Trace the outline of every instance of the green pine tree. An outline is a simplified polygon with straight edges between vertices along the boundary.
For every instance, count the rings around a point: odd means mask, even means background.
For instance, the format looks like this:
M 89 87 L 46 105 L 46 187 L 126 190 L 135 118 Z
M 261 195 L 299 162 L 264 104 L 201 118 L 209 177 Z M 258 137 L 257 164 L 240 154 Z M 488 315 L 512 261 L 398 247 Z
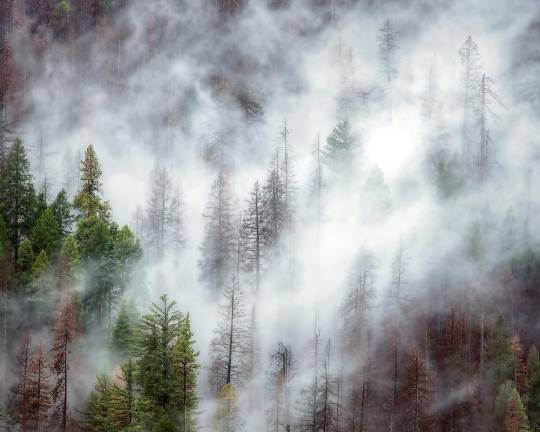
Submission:
M 507 408 L 505 417 L 504 422 L 504 432 L 529 432 L 530 430 L 528 422 L 527 415 L 520 396 L 517 389 L 513 389 L 507 404 Z
M 132 301 L 128 300 L 124 300 L 121 305 L 115 325 L 112 334 L 112 344 L 115 350 L 123 357 L 127 355 L 132 347 L 137 319 L 137 314 Z
M 80 270 L 80 259 L 77 244 L 73 235 L 68 235 L 63 242 L 59 257 L 57 268 L 57 275 L 58 285 L 61 290 L 73 286 L 75 280 Z
M 74 217 L 72 213 L 72 207 L 67 197 L 66 191 L 63 188 L 57 195 L 50 207 L 53 213 L 60 231 L 62 238 L 64 238 L 71 233 L 72 227 L 74 221 Z
M 153 304 L 149 314 L 143 316 L 139 325 L 135 350 L 137 361 L 138 379 L 142 389 L 142 394 L 152 402 L 155 421 L 165 413 L 170 413 L 177 406 L 179 389 L 177 376 L 174 370 L 174 351 L 175 343 L 182 317 L 176 309 L 175 301 L 170 302 L 166 295 L 162 295 L 160 304 Z
M 38 252 L 44 250 L 48 256 L 52 256 L 58 248 L 60 243 L 61 233 L 51 208 L 47 208 L 38 219 L 32 230 L 30 237 L 35 251 Z
M 348 120 L 344 120 L 337 125 L 327 139 L 326 145 L 322 152 L 324 164 L 335 174 L 342 177 L 346 177 L 352 174 L 356 159 L 360 150 L 360 143 L 358 137 L 352 132 L 350 124 Z
M 20 139 L 16 139 L 10 150 L 3 170 L 0 176 L 0 214 L 3 218 L 8 230 L 9 238 L 15 251 L 15 262 L 18 263 L 18 252 L 21 240 L 24 236 L 28 234 L 32 221 L 34 198 L 34 189 L 28 160 L 27 159 L 24 147 Z
M 87 400 L 85 408 L 83 411 L 83 419 L 81 423 L 85 431 L 92 432 L 112 432 L 116 431 L 111 412 L 111 405 L 114 385 L 108 377 L 101 375 L 97 377 L 97 382 L 94 389 L 90 394 Z
M 193 413 L 197 406 L 198 401 L 197 390 L 197 381 L 200 366 L 198 362 L 199 353 L 195 347 L 194 333 L 191 328 L 191 321 L 188 313 L 180 325 L 179 334 L 176 343 L 174 354 L 175 367 L 179 382 L 180 431 L 185 432 L 191 432 L 196 430 L 193 417 Z
M 529 352 L 527 360 L 527 370 L 529 393 L 527 405 L 528 415 L 530 422 L 531 430 L 534 432 L 540 432 L 540 362 L 539 353 L 536 347 L 533 345 Z
M 171 417 L 169 414 L 163 414 L 159 419 L 155 429 L 156 432 L 177 432 L 178 428 L 175 422 Z
M 27 238 L 20 243 L 18 250 L 17 259 L 18 276 L 20 285 L 25 289 L 31 281 L 32 277 L 31 271 L 35 258 L 31 241 Z
M 498 388 L 500 384 L 514 377 L 515 361 L 512 350 L 511 341 L 506 324 L 502 316 L 499 316 L 496 321 L 494 329 L 492 331 L 491 336 L 488 342 L 487 351 L 488 369 L 488 378 L 494 388 Z

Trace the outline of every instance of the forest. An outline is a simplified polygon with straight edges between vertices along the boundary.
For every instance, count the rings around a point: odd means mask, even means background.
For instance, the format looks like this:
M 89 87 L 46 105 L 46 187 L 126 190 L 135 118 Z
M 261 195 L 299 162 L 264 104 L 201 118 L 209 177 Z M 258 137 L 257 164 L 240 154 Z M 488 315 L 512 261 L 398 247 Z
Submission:
M 540 432 L 540 195 L 540 25 L 540 2 L 525 0 L 0 0 L 0 430 L 27 432 Z

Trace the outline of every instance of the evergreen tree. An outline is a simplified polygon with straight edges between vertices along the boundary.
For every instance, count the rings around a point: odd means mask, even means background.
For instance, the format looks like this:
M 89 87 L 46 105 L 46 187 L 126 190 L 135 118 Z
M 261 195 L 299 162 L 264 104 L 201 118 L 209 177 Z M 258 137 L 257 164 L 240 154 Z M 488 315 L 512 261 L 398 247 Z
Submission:
M 80 265 L 80 260 L 76 240 L 72 235 L 68 235 L 65 239 L 60 250 L 59 259 L 57 268 L 58 274 L 57 276 L 58 280 L 58 284 L 61 290 L 72 287 L 75 279 L 79 271 Z
M 517 389 L 513 389 L 507 404 L 507 408 L 506 415 L 504 421 L 504 432 L 526 432 L 530 431 L 527 418 L 526 412 Z
M 134 337 L 137 318 L 137 314 L 132 301 L 128 300 L 124 300 L 121 305 L 112 334 L 112 345 L 121 356 L 126 356 L 128 353 L 134 341 Z
M 179 388 L 180 432 L 192 432 L 196 430 L 193 417 L 193 413 L 196 408 L 198 403 L 197 384 L 198 375 L 200 366 L 198 362 L 199 353 L 195 348 L 194 332 L 191 329 L 191 321 L 188 313 L 180 324 L 179 332 L 174 351 L 174 360 L 176 372 L 179 382 Z
M 360 143 L 358 138 L 352 131 L 351 126 L 348 120 L 342 120 L 333 130 L 326 140 L 326 145 L 322 153 L 324 164 L 334 176 L 345 179 L 349 177 L 354 173 L 354 169 L 356 165 L 360 150 Z
M 534 432 L 540 431 L 540 360 L 538 351 L 534 345 L 530 348 L 527 361 L 528 395 L 527 407 L 528 417 L 530 422 L 531 430 Z
M 97 382 L 93 390 L 88 397 L 86 403 L 83 413 L 83 419 L 81 423 L 85 430 L 91 432 L 111 432 L 116 430 L 111 413 L 112 409 L 112 403 L 113 385 L 110 379 L 103 375 L 97 376 Z
M 80 172 L 81 178 L 81 182 L 80 191 L 90 196 L 97 197 L 101 192 L 102 182 L 101 184 L 102 171 L 101 166 L 94 149 L 92 145 L 89 145 L 85 151 L 84 158 L 81 162 Z
M 499 385 L 507 380 L 514 378 L 515 362 L 512 350 L 511 341 L 506 324 L 501 315 L 496 320 L 491 336 L 488 341 L 486 356 L 488 363 L 488 378 L 494 388 L 498 388 Z
M 0 212 L 8 229 L 9 237 L 15 251 L 15 261 L 17 264 L 18 251 L 21 240 L 29 231 L 32 222 L 34 197 L 34 189 L 28 160 L 27 159 L 24 147 L 20 139 L 16 139 L 9 152 L 4 168 L 1 173 L 0 178 Z
M 182 316 L 176 309 L 176 303 L 168 299 L 166 295 L 162 295 L 160 304 L 152 304 L 150 312 L 142 317 L 139 325 L 135 350 L 137 361 L 138 380 L 141 386 L 143 396 L 152 401 L 155 421 L 163 414 L 172 412 L 178 404 L 179 384 L 174 365 L 174 348 Z
M 52 203 L 50 207 L 52 211 L 60 232 L 62 238 L 64 238 L 71 233 L 74 220 L 74 217 L 72 213 L 72 207 L 68 199 L 66 190 L 62 189 L 57 195 L 55 199 Z
M 31 241 L 28 239 L 24 239 L 20 244 L 18 251 L 17 258 L 17 264 L 18 270 L 20 274 L 19 279 L 23 287 L 27 287 L 31 280 L 31 269 L 34 262 L 35 258 Z
M 51 208 L 47 208 L 38 219 L 32 230 L 30 237 L 32 241 L 32 244 L 35 252 L 38 253 L 42 250 L 46 252 L 47 256 L 51 257 L 58 247 L 60 242 L 61 233 Z

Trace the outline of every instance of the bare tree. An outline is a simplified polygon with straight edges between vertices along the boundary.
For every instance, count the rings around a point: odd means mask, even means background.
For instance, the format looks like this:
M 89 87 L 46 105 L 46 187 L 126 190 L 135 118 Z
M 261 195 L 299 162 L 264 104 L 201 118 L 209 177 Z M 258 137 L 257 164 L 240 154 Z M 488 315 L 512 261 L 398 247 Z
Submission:
M 398 74 L 396 63 L 397 39 L 398 34 L 390 20 L 386 19 L 381 28 L 379 29 L 377 38 L 379 51 L 379 55 L 380 69 L 386 93 L 390 120 L 392 118 L 393 102 L 393 95 L 394 81 Z
M 227 175 L 221 170 L 212 186 L 204 217 L 206 218 L 205 235 L 201 248 L 201 257 L 199 261 L 199 265 L 201 272 L 201 279 L 205 281 L 215 294 L 219 295 L 223 288 L 231 278 L 237 253 L 237 226 L 235 214 L 235 206 Z

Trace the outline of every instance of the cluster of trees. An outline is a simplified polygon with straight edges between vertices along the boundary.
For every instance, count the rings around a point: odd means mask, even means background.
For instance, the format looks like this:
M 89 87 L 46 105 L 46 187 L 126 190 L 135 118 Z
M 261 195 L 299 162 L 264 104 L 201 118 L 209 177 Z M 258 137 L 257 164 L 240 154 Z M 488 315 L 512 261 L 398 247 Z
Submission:
M 104 375 L 99 376 L 94 390 L 88 398 L 81 423 L 84 430 L 93 431 L 132 431 L 136 430 L 179 431 L 187 432 L 197 430 L 195 418 L 198 396 L 197 383 L 200 366 L 189 314 L 185 315 L 177 311 L 175 302 L 162 295 L 159 304 L 153 304 L 148 313 L 139 318 L 129 303 L 125 303 L 119 313 L 112 340 L 114 349 L 120 356 L 123 362 L 112 379 Z
M 101 168 L 93 147 L 87 148 L 80 167 L 80 188 L 72 203 L 63 189 L 50 204 L 44 191 L 36 194 L 25 149 L 21 141 L 17 138 L 10 147 L 6 159 L 0 167 L 0 276 L 2 295 L 1 311 L 2 323 L 2 353 L 14 352 L 16 340 L 24 340 L 15 364 L 17 380 L 13 386 L 7 406 L 9 425 L 27 430 L 45 430 L 52 426 L 68 430 L 72 421 L 69 395 L 79 378 L 73 373 L 76 342 L 88 326 L 109 327 L 113 309 L 136 274 L 135 267 L 142 256 L 142 250 L 137 239 L 127 226 L 120 228 L 111 218 L 109 204 L 101 198 Z M 7 368 L 11 359 L 6 355 L 3 359 L 3 380 L 7 379 Z M 32 334 L 40 335 L 36 344 L 32 343 Z

